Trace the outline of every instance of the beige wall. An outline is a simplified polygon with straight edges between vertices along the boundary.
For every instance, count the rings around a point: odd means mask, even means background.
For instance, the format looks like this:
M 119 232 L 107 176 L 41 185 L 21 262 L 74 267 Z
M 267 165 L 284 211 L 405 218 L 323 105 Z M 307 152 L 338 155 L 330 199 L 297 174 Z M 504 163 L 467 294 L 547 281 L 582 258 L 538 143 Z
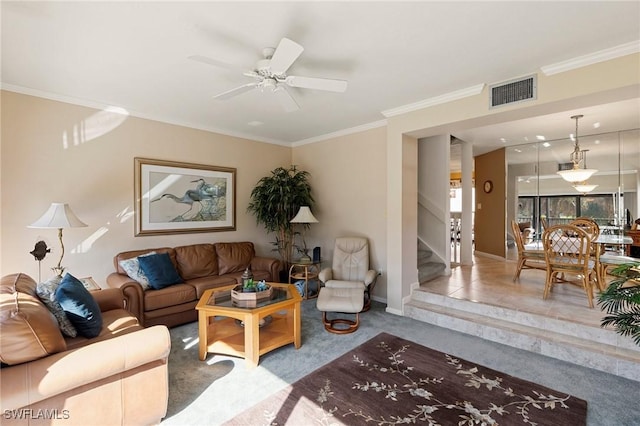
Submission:
M 341 236 L 363 236 L 369 238 L 371 267 L 383 270 L 383 275 L 379 277 L 374 292 L 374 297 L 379 300 L 386 299 L 386 283 L 387 257 L 386 234 L 386 127 L 381 127 L 354 134 L 333 138 L 320 142 L 298 146 L 293 149 L 293 163 L 310 172 L 311 176 L 312 194 L 315 200 L 313 212 L 319 223 L 311 225 L 306 234 L 307 245 L 312 247 L 321 246 L 323 267 L 330 266 L 335 238 Z
M 38 279 L 38 264 L 30 253 L 38 239 L 44 240 L 53 251 L 42 261 L 42 278 L 50 276 L 50 268 L 56 264 L 60 253 L 56 230 L 26 228 L 45 212 L 51 202 L 67 202 L 88 227 L 64 230 L 65 254 L 63 264 L 69 272 L 79 277 L 92 276 L 104 286 L 106 276 L 113 270 L 112 257 L 118 252 L 130 249 L 181 245 L 202 242 L 251 240 L 260 255 L 272 255 L 269 237 L 262 227 L 256 227 L 254 216 L 246 214 L 250 192 L 260 178 L 279 166 L 288 166 L 291 162 L 291 148 L 232 137 L 24 95 L 3 91 L 1 101 L 2 135 L 1 158 L 1 275 L 22 271 Z M 134 160 L 135 156 L 237 168 L 236 231 L 174 235 L 134 237 Z

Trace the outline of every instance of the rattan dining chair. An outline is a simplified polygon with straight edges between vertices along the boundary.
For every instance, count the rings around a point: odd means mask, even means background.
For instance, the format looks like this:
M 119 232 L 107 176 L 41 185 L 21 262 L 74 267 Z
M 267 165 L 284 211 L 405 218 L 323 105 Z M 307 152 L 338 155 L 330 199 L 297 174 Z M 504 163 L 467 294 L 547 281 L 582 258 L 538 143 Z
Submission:
M 573 225 L 555 225 L 549 227 L 543 234 L 542 239 L 546 260 L 546 278 L 543 299 L 547 299 L 555 284 L 571 284 L 583 288 L 587 295 L 589 307 L 593 309 L 593 286 L 597 281 L 596 261 L 592 256 L 592 241 L 588 233 L 583 229 Z M 562 277 L 557 276 L 562 273 Z
M 519 279 L 522 269 L 535 269 L 546 270 L 546 265 L 544 250 L 532 249 L 527 249 L 525 246 L 523 237 L 518 224 L 515 220 L 511 220 L 511 226 L 518 253 L 518 261 L 515 273 L 513 279 L 514 282 Z
M 579 217 L 573 220 L 568 224 L 576 226 L 586 231 L 589 235 L 593 242 L 598 237 L 600 233 L 600 229 L 598 224 L 592 219 L 587 217 Z
M 584 230 L 588 233 L 592 243 L 591 246 L 591 255 L 598 269 L 600 261 L 599 259 L 602 254 L 603 246 L 595 242 L 600 234 L 600 229 L 598 224 L 592 218 L 586 217 L 578 217 L 568 224 L 576 226 Z M 604 284 L 600 273 L 596 274 L 598 287 L 601 291 L 604 290 Z

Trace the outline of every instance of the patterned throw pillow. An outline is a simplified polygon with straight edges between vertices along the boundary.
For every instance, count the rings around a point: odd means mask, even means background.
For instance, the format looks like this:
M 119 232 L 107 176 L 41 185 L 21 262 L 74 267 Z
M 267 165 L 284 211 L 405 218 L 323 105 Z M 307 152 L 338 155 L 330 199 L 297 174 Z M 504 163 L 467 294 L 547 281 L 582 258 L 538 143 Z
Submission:
M 77 331 L 66 315 L 66 314 L 55 297 L 55 292 L 63 277 L 57 276 L 44 282 L 38 283 L 36 288 L 36 292 L 38 296 L 57 320 L 62 333 L 69 337 L 77 337 Z
M 144 272 L 140 267 L 138 258 L 141 257 L 156 254 L 155 250 L 137 257 L 119 261 L 119 264 L 125 271 L 130 278 L 140 283 L 144 291 L 150 287 L 149 281 Z

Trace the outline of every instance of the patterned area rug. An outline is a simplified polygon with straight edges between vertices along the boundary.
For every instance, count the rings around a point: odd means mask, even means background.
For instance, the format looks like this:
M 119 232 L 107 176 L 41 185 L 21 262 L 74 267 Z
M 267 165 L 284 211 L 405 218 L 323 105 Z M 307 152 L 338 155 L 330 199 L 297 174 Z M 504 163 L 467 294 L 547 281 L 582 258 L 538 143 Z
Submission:
M 226 425 L 388 425 L 421 423 L 431 425 L 586 425 L 587 402 L 553 390 L 425 347 L 386 333 L 382 333 L 358 347 L 320 368 L 229 421 Z

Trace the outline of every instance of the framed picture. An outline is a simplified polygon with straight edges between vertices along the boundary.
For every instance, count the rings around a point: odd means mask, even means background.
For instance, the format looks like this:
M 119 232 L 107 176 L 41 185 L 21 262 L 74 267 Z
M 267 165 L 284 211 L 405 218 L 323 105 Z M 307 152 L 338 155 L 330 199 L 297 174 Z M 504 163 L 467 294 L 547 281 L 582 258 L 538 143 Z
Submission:
M 79 281 L 81 281 L 83 285 L 87 290 L 92 291 L 100 290 L 101 288 L 94 280 L 92 277 L 85 277 L 83 278 L 79 278 Z
M 230 168 L 142 158 L 135 157 L 135 205 L 136 227 L 135 236 L 182 233 L 229 231 L 235 230 L 235 184 L 236 168 Z

